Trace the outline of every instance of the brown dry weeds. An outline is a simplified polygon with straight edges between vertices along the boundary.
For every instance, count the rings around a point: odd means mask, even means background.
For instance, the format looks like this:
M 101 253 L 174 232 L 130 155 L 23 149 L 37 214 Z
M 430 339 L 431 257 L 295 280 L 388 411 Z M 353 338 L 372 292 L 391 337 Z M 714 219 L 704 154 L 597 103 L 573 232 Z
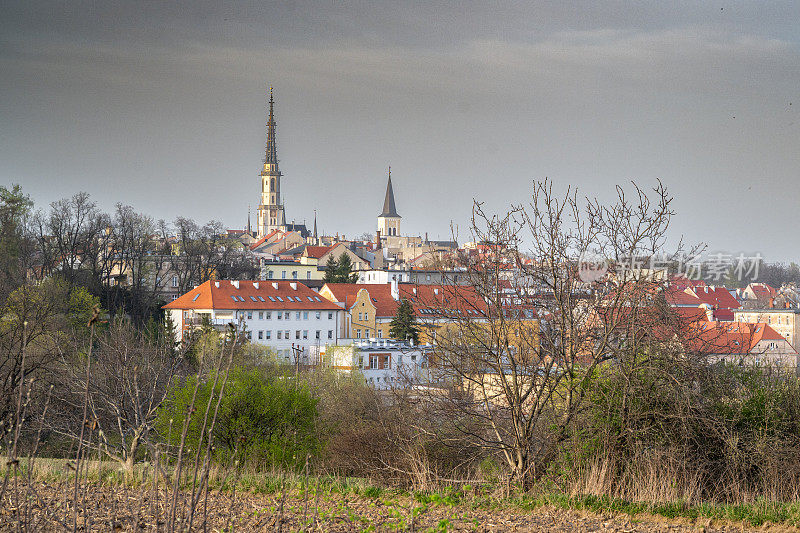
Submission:
M 329 493 L 306 497 L 299 494 L 287 495 L 284 499 L 274 494 L 233 493 L 212 491 L 210 495 L 207 516 L 202 504 L 194 519 L 192 531 L 319 531 L 328 532 L 383 531 L 468 531 L 491 532 L 509 531 L 530 532 L 559 531 L 577 532 L 592 531 L 610 532 L 788 531 L 781 527 L 748 528 L 739 524 L 721 524 L 708 521 L 671 520 L 650 516 L 640 517 L 616 516 L 553 508 L 541 508 L 531 512 L 503 509 L 489 511 L 472 509 L 467 506 L 423 505 L 409 497 L 394 496 L 371 498 L 349 494 Z M 81 502 L 78 515 L 78 531 L 166 531 L 165 494 L 161 493 L 157 499 L 153 490 L 111 486 L 89 485 L 84 506 Z M 27 509 L 27 531 L 57 531 L 72 530 L 72 508 L 61 484 L 35 483 L 31 492 L 34 496 Z M 18 514 L 8 499 L 0 512 L 0 531 L 18 531 Z M 177 524 L 177 530 L 186 530 L 186 521 Z M 20 499 L 20 510 L 25 509 Z

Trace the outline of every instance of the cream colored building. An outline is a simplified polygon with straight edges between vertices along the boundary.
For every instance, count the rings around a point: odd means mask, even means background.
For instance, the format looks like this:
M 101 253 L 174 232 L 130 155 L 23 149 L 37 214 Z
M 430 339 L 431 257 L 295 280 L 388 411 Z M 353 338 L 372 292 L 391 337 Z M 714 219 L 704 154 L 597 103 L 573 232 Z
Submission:
M 760 323 L 766 323 L 788 341 L 794 349 L 800 351 L 800 309 L 792 308 L 767 308 L 763 309 L 734 309 L 734 322 Z

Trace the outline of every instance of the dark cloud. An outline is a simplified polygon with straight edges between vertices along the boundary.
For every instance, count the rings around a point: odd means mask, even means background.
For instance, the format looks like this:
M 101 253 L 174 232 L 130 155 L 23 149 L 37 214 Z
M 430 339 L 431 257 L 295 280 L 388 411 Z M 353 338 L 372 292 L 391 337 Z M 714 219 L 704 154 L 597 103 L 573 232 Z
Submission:
M 799 122 L 789 101 L 800 101 L 795 4 L 740 4 L 587 3 L 565 6 L 563 2 L 506 5 L 406 3 L 91 3 L 43 4 L 26 2 L 8 6 L 0 30 L 0 181 L 21 183 L 40 204 L 86 189 L 106 208 L 120 200 L 162 218 L 186 215 L 242 226 L 249 204 L 257 203 L 259 165 L 264 143 L 265 86 L 276 86 L 278 138 L 288 217 L 309 220 L 316 208 L 322 228 L 350 235 L 372 230 L 385 186 L 385 166 L 392 164 L 398 206 L 407 232 L 447 237 L 451 219 L 463 226 L 475 197 L 498 209 L 525 196 L 531 179 L 549 176 L 559 184 L 576 184 L 589 195 L 609 196 L 613 185 L 632 179 L 648 184 L 660 177 L 676 195 L 676 231 L 728 251 L 759 251 L 768 257 L 795 258 L 800 238 L 785 223 L 798 204 Z

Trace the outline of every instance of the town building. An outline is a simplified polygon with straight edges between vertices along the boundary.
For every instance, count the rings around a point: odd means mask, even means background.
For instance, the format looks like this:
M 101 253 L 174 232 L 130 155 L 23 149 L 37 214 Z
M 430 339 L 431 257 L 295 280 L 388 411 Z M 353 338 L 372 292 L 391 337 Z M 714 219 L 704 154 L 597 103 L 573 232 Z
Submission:
M 800 309 L 790 307 L 778 308 L 767 308 L 758 309 L 737 309 L 733 311 L 734 315 L 734 321 L 738 322 L 755 323 L 765 323 L 786 339 L 796 350 L 800 350 Z
M 176 329 L 176 340 L 187 340 L 194 330 L 205 325 L 220 329 L 233 322 L 252 342 L 272 348 L 281 359 L 291 362 L 294 356 L 293 348 L 300 348 L 307 357 L 316 357 L 321 347 L 328 343 L 336 344 L 339 340 L 342 308 L 299 282 L 288 281 L 210 280 L 194 288 L 163 307 L 169 314 Z
M 777 367 L 795 371 L 799 370 L 798 363 L 798 351 L 790 344 L 786 338 L 766 323 L 729 322 L 719 321 L 696 321 L 688 325 L 684 340 L 685 346 L 689 351 L 703 355 L 711 363 L 723 361 L 740 365 L 765 366 Z
M 401 284 L 393 280 L 384 284 L 327 283 L 319 290 L 321 295 L 343 306 L 342 322 L 340 328 L 343 337 L 355 339 L 389 339 L 391 323 L 395 316 L 401 299 L 405 299 L 410 302 L 421 331 L 420 338 L 422 342 L 434 343 L 437 330 L 442 326 L 455 320 L 465 319 L 477 321 L 485 321 L 489 314 L 486 304 L 471 286 Z
M 405 388 L 428 383 L 430 379 L 430 369 L 429 360 L 432 350 L 431 345 L 417 346 L 407 343 L 388 340 L 368 341 L 364 340 L 347 345 L 329 345 L 325 347 L 324 362 L 339 373 L 359 373 L 364 377 L 365 383 L 377 389 Z

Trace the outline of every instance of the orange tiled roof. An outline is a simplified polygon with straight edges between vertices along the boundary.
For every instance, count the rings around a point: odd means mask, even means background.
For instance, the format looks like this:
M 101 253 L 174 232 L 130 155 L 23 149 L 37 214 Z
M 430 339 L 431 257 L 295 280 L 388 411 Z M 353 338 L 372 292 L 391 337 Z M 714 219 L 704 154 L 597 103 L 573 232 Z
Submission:
M 306 246 L 304 253 L 305 256 L 314 258 L 318 259 L 322 257 L 326 253 L 336 245 L 332 246 Z
M 442 312 L 457 311 L 468 315 L 473 315 L 477 318 L 486 317 L 488 310 L 487 305 L 472 287 L 466 286 L 434 285 L 421 285 L 402 283 L 398 285 L 400 297 L 410 301 L 418 318 L 441 316 Z M 376 308 L 376 317 L 393 317 L 396 313 L 399 302 L 391 296 L 391 284 L 328 283 L 326 285 L 338 302 L 345 302 L 348 309 L 354 304 L 359 290 L 366 289 Z
M 274 309 L 299 310 L 338 310 L 342 308 L 323 297 L 300 282 L 290 281 L 222 281 L 208 281 L 186 293 L 163 307 L 165 309 L 237 309 L 270 310 Z
M 693 323 L 687 329 L 687 335 L 686 344 L 688 348 L 701 353 L 710 354 L 721 354 L 730 355 L 751 353 L 761 340 L 780 340 L 786 342 L 785 338 L 765 323 L 725 322 L 712 322 L 706 321 Z

